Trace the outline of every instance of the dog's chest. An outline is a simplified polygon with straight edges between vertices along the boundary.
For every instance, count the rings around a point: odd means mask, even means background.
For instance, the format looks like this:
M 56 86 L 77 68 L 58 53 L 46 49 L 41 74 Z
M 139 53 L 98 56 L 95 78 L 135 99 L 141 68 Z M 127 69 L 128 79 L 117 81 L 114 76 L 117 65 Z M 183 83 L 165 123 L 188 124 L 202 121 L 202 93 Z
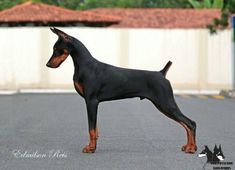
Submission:
M 76 81 L 74 81 L 74 86 L 77 92 L 83 97 L 84 97 L 84 87 L 80 82 Z

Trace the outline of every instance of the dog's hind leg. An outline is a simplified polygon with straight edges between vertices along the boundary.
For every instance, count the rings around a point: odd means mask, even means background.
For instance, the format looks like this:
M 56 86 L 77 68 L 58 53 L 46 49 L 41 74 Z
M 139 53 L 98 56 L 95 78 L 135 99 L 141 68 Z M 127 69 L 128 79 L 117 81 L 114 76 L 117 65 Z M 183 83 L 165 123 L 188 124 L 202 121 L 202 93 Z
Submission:
M 188 118 L 184 115 L 182 113 L 174 101 L 168 102 L 168 103 L 167 107 L 166 105 L 159 104 L 159 102 L 154 100 L 155 101 L 152 101 L 157 108 L 168 117 L 176 121 L 182 125 L 185 129 L 187 134 L 187 144 L 182 147 L 182 151 L 186 152 L 187 153 L 195 153 L 197 149 L 196 142 L 196 123 Z
M 187 144 L 182 147 L 182 151 L 183 151 L 186 153 L 195 153 L 197 149 L 196 142 L 196 123 L 188 118 L 184 115 L 183 114 L 178 107 L 174 99 L 173 92 L 170 84 L 167 80 L 165 85 L 167 86 L 161 86 L 160 90 L 158 85 L 158 89 L 156 90 L 157 96 L 155 97 L 151 97 L 150 99 L 155 106 L 163 113 L 168 117 L 176 121 L 182 125 L 185 129 L 187 134 Z

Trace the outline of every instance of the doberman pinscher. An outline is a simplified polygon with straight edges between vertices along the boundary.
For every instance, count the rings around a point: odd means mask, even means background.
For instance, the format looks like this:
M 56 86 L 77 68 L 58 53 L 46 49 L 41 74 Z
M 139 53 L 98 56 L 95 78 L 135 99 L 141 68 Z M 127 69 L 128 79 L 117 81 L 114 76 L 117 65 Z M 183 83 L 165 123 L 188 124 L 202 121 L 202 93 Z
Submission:
M 185 116 L 182 113 L 178 107 L 174 99 L 173 92 L 170 82 L 165 77 L 168 70 L 172 63 L 170 60 L 161 71 L 149 71 L 129 69 L 116 67 L 108 64 L 103 63 L 95 59 L 84 45 L 84 44 L 77 39 L 56 28 L 51 28 L 52 32 L 58 35 L 58 39 L 53 48 L 53 54 L 47 64 L 48 67 L 55 68 L 59 67 L 62 62 L 71 54 L 75 69 L 73 78 L 76 91 L 85 99 L 87 109 L 89 129 L 90 142 L 83 150 L 84 153 L 95 153 L 98 136 L 97 129 L 97 110 L 99 102 L 121 99 L 137 97 L 141 99 L 145 98 L 149 100 L 164 114 L 168 117 L 176 121 L 186 129 L 187 135 L 187 144 L 182 147 L 182 151 L 186 153 L 194 153 L 197 149 L 195 137 L 196 135 L 196 123 Z

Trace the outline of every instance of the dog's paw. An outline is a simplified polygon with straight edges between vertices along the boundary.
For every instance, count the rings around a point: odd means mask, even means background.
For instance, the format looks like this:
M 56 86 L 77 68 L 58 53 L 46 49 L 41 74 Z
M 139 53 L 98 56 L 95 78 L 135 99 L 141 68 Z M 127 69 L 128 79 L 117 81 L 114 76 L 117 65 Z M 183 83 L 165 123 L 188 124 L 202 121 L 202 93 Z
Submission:
M 83 148 L 83 153 L 94 153 L 96 149 L 96 148 L 97 147 L 88 145 Z
M 195 145 L 190 145 L 186 144 L 188 145 L 184 145 L 181 150 L 185 152 L 185 153 L 189 153 L 192 154 L 196 152 L 197 150 L 197 146 Z

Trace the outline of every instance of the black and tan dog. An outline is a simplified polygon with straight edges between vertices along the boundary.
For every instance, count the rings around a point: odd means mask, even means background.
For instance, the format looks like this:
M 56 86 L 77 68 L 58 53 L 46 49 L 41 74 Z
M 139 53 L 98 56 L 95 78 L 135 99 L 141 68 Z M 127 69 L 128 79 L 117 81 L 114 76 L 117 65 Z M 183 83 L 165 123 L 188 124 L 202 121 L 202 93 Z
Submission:
M 190 153 L 194 153 L 197 149 L 195 137 L 196 135 L 196 123 L 185 116 L 182 113 L 175 102 L 171 85 L 169 81 L 165 77 L 168 70 L 172 63 L 169 61 L 161 71 L 149 71 L 137 70 L 121 68 L 106 64 L 96 60 L 90 53 L 86 47 L 77 39 L 55 28 L 50 28 L 54 33 L 58 35 L 58 39 L 54 46 L 54 50 L 52 56 L 47 64 L 48 67 L 55 68 L 59 67 L 59 66 L 70 54 L 73 60 L 75 69 L 73 78 L 76 91 L 85 99 L 87 109 L 89 128 L 90 142 L 82 151 L 86 153 L 95 153 L 98 136 L 97 129 L 97 109 L 100 102 L 119 99 L 138 97 L 141 99 L 148 99 L 164 114 L 168 117 L 176 121 L 186 129 L 187 135 L 187 144 L 181 148 L 183 152 Z

